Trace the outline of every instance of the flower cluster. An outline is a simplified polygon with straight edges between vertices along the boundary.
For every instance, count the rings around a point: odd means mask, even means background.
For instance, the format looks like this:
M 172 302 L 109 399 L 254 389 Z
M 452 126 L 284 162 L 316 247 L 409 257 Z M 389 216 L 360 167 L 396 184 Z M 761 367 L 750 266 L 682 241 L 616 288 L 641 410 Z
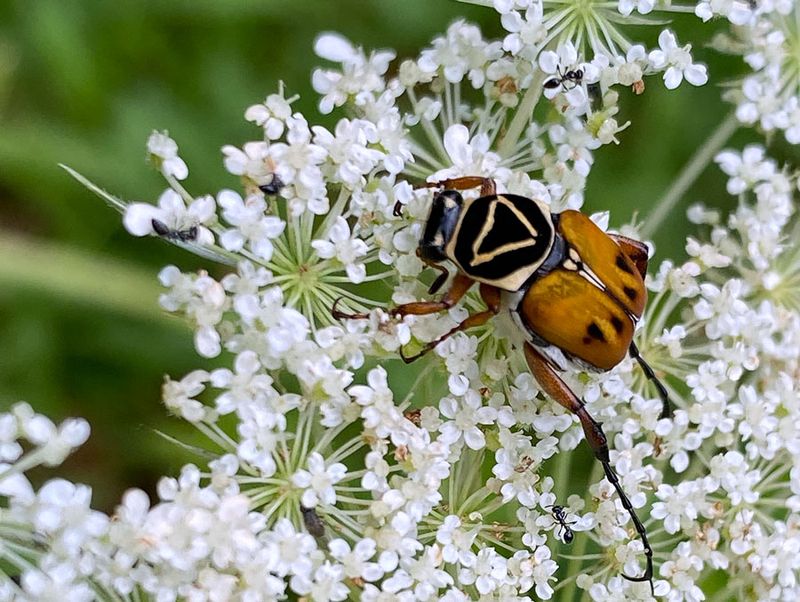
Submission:
M 448 312 L 397 317 L 385 307 L 425 299 L 430 278 L 416 250 L 430 208 L 431 190 L 413 185 L 461 176 L 492 177 L 500 190 L 536 198 L 555 212 L 580 207 L 595 152 L 617 139 L 618 85 L 645 92 L 645 77 L 661 74 L 667 88 L 706 82 L 707 74 L 670 30 L 660 30 L 658 49 L 632 42 L 619 23 L 659 25 L 641 16 L 655 9 L 654 2 L 493 0 L 507 34 L 502 40 L 485 40 L 478 28 L 459 20 L 419 55 L 395 65 L 393 51 L 367 52 L 333 33 L 319 37 L 314 50 L 330 64 L 312 74 L 322 113 L 348 109 L 332 130 L 310 124 L 281 89 L 244 113 L 260 130 L 259 140 L 222 148 L 224 166 L 242 182 L 239 188 L 195 195 L 184 186 L 189 170 L 165 132 L 151 135 L 147 155 L 169 185 L 156 204 L 122 201 L 86 183 L 124 214 L 123 224 L 135 236 L 153 235 L 230 266 L 224 277 L 163 268 L 161 305 L 191 323 L 199 355 L 226 358 L 230 367 L 196 371 L 164 382 L 164 405 L 207 435 L 211 461 L 161 481 L 154 502 L 137 489 L 126 494 L 112 520 L 90 510 L 88 489 L 54 480 L 35 494 L 20 475 L 35 462 L 53 462 L 85 437 L 84 427 L 55 428 L 22 405 L 0 419 L 0 483 L 10 502 L 1 512 L 3 559 L 21 575 L 17 581 L 0 574 L 0 594 L 27 599 L 273 600 L 296 597 L 312 600 L 429 601 L 572 599 L 578 587 L 595 600 L 652 600 L 651 586 L 623 579 L 642 572 L 642 544 L 611 483 L 595 470 L 581 487 L 571 459 L 584 434 L 576 418 L 542 394 L 520 351 L 520 331 L 507 310 L 487 324 L 448 337 L 413 370 L 400 370 L 399 351 L 418 352 L 483 306 L 475 290 Z M 610 436 L 612 467 L 648 530 L 656 561 L 654 593 L 673 602 L 703 600 L 705 579 L 718 569 L 730 574 L 718 599 L 798 599 L 800 560 L 800 394 L 796 384 L 800 351 L 800 254 L 788 243 L 800 234 L 793 206 L 798 178 L 756 146 L 716 157 L 739 207 L 727 217 L 697 205 L 689 215 L 705 232 L 687 241 L 688 262 L 663 262 L 648 281 L 651 297 L 637 340 L 677 406 L 673 416 L 659 419 L 660 396 L 630 358 L 604 374 L 575 368 L 562 376 Z M 722 14 L 751 25 L 788 14 L 779 2 L 761 10 L 733 3 L 700 2 L 697 15 Z M 782 62 L 765 48 L 763 70 Z M 338 320 L 334 307 L 366 317 Z M 37 448 L 22 456 L 21 433 Z M 575 532 L 572 550 L 564 548 L 566 528 Z M 591 216 L 605 230 L 609 215 Z
M 798 26 L 799 9 L 796 2 L 783 0 L 747 3 L 738 1 L 701 3 L 698 7 L 698 13 L 705 21 L 713 15 L 722 15 L 738 26 L 729 35 L 722 34 L 714 41 L 720 50 L 742 56 L 748 68 L 748 72 L 727 96 L 736 104 L 736 115 L 740 122 L 749 126 L 756 126 L 766 133 L 782 131 L 787 141 L 793 144 L 800 143 L 800 30 Z

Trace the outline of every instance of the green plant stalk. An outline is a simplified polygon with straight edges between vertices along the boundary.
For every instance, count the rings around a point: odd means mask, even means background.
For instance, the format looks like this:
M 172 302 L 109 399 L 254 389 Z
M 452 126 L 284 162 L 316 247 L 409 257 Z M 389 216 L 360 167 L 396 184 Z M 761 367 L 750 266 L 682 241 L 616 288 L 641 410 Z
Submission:
M 188 328 L 183 321 L 172 317 L 158 307 L 156 300 L 163 291 L 156 279 L 149 271 L 120 261 L 104 258 L 60 244 L 24 237 L 0 230 L 0 289 L 6 293 L 10 291 L 33 290 L 59 302 L 75 302 L 126 315 L 138 319 L 167 324 L 180 328 Z
M 533 111 L 541 96 L 545 77 L 545 73 L 537 69 L 532 81 L 521 102 L 517 109 L 508 129 L 498 145 L 498 153 L 502 158 L 507 158 L 518 141 L 525 128 L 530 122 Z
M 700 146 L 663 196 L 659 199 L 651 213 L 647 216 L 641 229 L 642 236 L 649 239 L 659 228 L 678 202 L 739 127 L 739 123 L 734 113 L 730 113 L 720 124 L 711 136 Z
M 574 599 L 577 588 L 576 578 L 580 574 L 584 560 L 583 556 L 587 548 L 589 538 L 587 533 L 579 533 L 575 545 L 571 559 L 567 565 L 566 578 L 571 580 L 565 588 L 560 597 L 564 602 L 570 602 Z M 598 462 L 594 462 L 587 484 L 587 492 L 588 486 L 599 481 L 602 476 L 602 465 Z

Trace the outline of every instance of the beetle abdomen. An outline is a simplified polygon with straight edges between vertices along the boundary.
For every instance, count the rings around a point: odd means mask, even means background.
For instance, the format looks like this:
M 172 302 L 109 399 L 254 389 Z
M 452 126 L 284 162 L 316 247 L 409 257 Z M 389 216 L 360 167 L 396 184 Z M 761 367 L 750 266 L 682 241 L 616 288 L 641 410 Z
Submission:
M 459 222 L 447 247 L 447 255 L 466 275 L 478 281 L 509 291 L 519 290 L 547 257 L 552 247 L 554 236 L 554 227 L 549 211 L 535 200 L 517 195 L 505 194 L 481 197 L 465 204 Z

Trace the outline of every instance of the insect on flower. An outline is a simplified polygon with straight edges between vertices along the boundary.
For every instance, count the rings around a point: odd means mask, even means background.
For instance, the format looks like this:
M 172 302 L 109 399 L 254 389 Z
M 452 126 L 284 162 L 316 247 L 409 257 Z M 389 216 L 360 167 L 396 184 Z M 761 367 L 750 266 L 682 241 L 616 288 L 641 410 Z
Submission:
M 583 79 L 584 73 L 582 69 L 570 70 L 563 72 L 560 67 L 557 69 L 558 77 L 554 77 L 544 82 L 543 86 L 548 89 L 554 89 L 561 85 L 565 90 L 569 89 L 573 89 L 579 85 Z M 570 88 L 565 85 L 568 83 L 572 84 Z
M 551 510 L 554 518 L 559 525 L 560 529 L 558 536 L 566 544 L 571 544 L 574 538 L 574 534 L 570 527 L 570 525 L 576 524 L 577 521 L 573 521 L 567 522 L 567 515 L 563 507 L 559 505 L 554 505 L 549 507 Z
M 285 185 L 282 181 L 277 174 L 273 174 L 271 181 L 269 183 L 259 186 L 259 189 L 265 194 L 269 196 L 277 195 L 280 191 Z
M 301 505 L 300 509 L 303 519 L 304 525 L 309 534 L 318 539 L 325 537 L 325 524 L 313 508 L 308 508 Z
M 571 209 L 557 214 L 537 200 L 513 194 L 497 194 L 494 180 L 470 175 L 422 185 L 437 189 L 417 252 L 422 261 L 442 272 L 431 288 L 432 293 L 447 279 L 448 271 L 441 263 L 450 260 L 458 269 L 450 287 L 441 300 L 406 303 L 387 310 L 393 316 L 434 314 L 452 308 L 477 281 L 486 309 L 472 314 L 412 357 L 401 355 L 407 363 L 424 355 L 453 334 L 483 324 L 503 310 L 507 310 L 526 337 L 523 350 L 528 366 L 544 392 L 578 417 L 588 443 L 631 518 L 646 554 L 646 569 L 640 577 L 623 576 L 632 581 L 648 581 L 653 592 L 653 553 L 647 534 L 610 463 L 608 442 L 601 426 L 587 411 L 584 404 L 558 375 L 572 363 L 593 371 L 609 371 L 628 354 L 640 364 L 649 380 L 654 383 L 662 400 L 662 417 L 671 415 L 667 391 L 632 342 L 635 324 L 643 312 L 647 296 L 644 281 L 649 255 L 645 244 L 623 236 L 604 232 L 582 213 Z M 331 310 L 334 318 L 365 319 L 367 313 L 348 314 L 337 310 L 338 299 Z M 479 198 L 464 200 L 459 191 L 480 187 Z
M 152 219 L 151 224 L 154 231 L 163 238 L 171 240 L 176 240 L 182 242 L 190 242 L 196 240 L 198 234 L 198 230 L 197 226 L 191 226 L 190 228 L 183 230 L 175 230 L 171 229 L 165 224 L 159 220 L 155 219 Z

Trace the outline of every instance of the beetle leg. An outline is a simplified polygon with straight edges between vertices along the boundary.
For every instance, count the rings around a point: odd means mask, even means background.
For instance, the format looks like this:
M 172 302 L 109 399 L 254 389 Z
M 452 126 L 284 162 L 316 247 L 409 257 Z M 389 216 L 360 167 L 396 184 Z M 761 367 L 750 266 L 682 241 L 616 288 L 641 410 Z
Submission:
M 463 274 L 459 273 L 454 278 L 450 288 L 440 301 L 428 301 L 407 303 L 385 310 L 389 315 L 402 317 L 406 315 L 426 315 L 440 312 L 448 309 L 457 303 L 466 293 L 475 281 Z M 369 313 L 346 313 L 338 310 L 336 306 L 341 299 L 341 297 L 334 302 L 331 312 L 334 319 L 365 319 L 369 318 Z
M 629 259 L 634 263 L 643 280 L 646 275 L 649 257 L 648 254 L 649 252 L 647 246 L 642 242 L 617 234 L 610 233 L 607 235 L 618 244 Z
M 485 196 L 494 195 L 496 192 L 496 186 L 493 179 L 480 176 L 465 176 L 463 177 L 452 178 L 434 182 L 426 182 L 419 186 L 425 188 L 442 188 L 452 190 L 467 190 L 480 187 L 480 195 Z
M 410 363 L 421 357 L 436 347 L 440 343 L 449 338 L 456 333 L 477 326 L 482 325 L 497 314 L 490 310 L 485 310 L 471 315 L 449 331 L 424 346 L 421 351 L 412 356 L 406 356 L 401 349 L 400 354 L 405 363 Z
M 445 282 L 450 274 L 447 268 L 440 264 L 423 258 L 418 248 L 416 254 L 424 264 L 425 263 L 427 267 L 434 269 L 440 272 L 440 273 L 428 289 L 428 294 L 435 294 Z
M 477 326 L 483 325 L 498 313 L 500 309 L 501 294 L 498 288 L 482 283 L 480 284 L 480 294 L 488 309 L 471 315 L 449 331 L 425 345 L 421 351 L 412 356 L 408 356 L 404 355 L 401 347 L 400 354 L 402 358 L 406 363 L 410 363 L 434 349 L 437 345 L 450 337 L 456 333 Z
M 672 416 L 672 409 L 668 393 L 665 386 L 658 378 L 653 370 L 640 354 L 636 345 L 632 342 L 629 349 L 630 356 L 637 361 L 641 367 L 647 379 L 654 383 L 662 401 L 662 411 L 659 418 L 668 418 Z
M 653 572 L 653 551 L 648 540 L 645 527 L 638 517 L 629 499 L 623 490 L 616 474 L 610 463 L 608 442 L 600 424 L 591 417 L 583 403 L 557 374 L 553 366 L 530 344 L 526 343 L 524 349 L 526 360 L 533 375 L 544 391 L 548 395 L 579 418 L 587 441 L 595 456 L 602 465 L 607 479 L 615 489 L 623 506 L 627 511 L 642 542 L 646 558 L 646 570 L 642 576 L 634 577 L 623 574 L 626 579 L 637 582 L 648 581 L 652 592 L 654 592 L 652 580 Z

